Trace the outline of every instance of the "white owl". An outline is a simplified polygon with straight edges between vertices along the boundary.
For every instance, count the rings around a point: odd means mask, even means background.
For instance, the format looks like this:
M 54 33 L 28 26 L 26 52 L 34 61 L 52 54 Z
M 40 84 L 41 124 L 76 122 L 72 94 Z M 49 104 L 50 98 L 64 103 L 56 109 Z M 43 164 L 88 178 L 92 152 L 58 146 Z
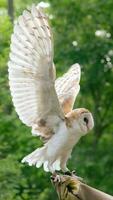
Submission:
M 30 10 L 25 10 L 18 20 L 14 28 L 14 32 L 11 38 L 11 46 L 10 61 L 8 62 L 9 72 L 9 81 L 11 93 L 14 105 L 19 117 L 23 123 L 32 128 L 32 134 L 43 137 L 44 142 L 44 146 L 37 149 L 27 156 L 23 158 L 22 162 L 26 162 L 30 165 L 36 165 L 37 169 L 43 165 L 45 171 L 55 172 L 57 170 L 67 171 L 68 169 L 66 165 L 74 146 L 82 136 L 88 133 L 88 131 L 92 129 L 94 125 L 92 114 L 86 109 L 82 108 L 72 110 L 75 100 L 80 88 L 79 84 L 80 78 L 80 68 L 79 64 L 74 64 L 69 70 L 69 71 L 60 78 L 56 79 L 55 67 L 53 63 L 53 43 L 52 36 L 47 17 L 39 6 L 34 6 L 34 4 Z

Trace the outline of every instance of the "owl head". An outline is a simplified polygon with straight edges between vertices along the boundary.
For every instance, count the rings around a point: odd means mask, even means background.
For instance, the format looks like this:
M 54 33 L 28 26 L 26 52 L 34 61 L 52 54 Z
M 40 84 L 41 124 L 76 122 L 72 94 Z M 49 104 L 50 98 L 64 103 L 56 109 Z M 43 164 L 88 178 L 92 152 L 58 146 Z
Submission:
M 80 133 L 78 134 L 84 135 L 88 133 L 94 126 L 94 120 L 92 115 L 90 111 L 86 109 L 82 108 L 78 108 L 80 109 L 76 109 L 72 111 L 69 113 L 68 113 L 67 117 L 70 121 L 71 126 L 75 133 Z

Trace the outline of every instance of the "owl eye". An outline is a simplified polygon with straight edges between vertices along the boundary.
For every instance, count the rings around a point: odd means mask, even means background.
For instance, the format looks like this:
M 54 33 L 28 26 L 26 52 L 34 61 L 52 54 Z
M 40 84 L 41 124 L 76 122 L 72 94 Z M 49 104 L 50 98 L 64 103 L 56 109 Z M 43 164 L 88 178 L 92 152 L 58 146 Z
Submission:
M 88 124 L 88 118 L 84 117 L 84 119 L 83 119 L 86 124 Z

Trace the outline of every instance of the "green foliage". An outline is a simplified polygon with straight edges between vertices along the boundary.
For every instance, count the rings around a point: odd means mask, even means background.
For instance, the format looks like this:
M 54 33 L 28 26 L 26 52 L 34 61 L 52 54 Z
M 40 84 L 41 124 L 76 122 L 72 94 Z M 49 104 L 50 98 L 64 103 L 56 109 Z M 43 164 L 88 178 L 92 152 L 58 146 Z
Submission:
M 113 17 L 113 1 L 111 0 L 106 1 L 92 0 L 85 0 L 81 2 L 80 0 L 63 0 L 59 2 L 55 0 L 50 0 L 50 8 L 46 9 L 51 18 L 50 22 L 52 26 L 54 35 L 55 56 L 54 61 L 59 75 L 66 71 L 70 65 L 76 62 L 81 64 L 82 68 L 81 91 L 75 105 L 77 107 L 86 107 L 93 112 L 95 119 L 95 127 L 93 132 L 82 139 L 73 152 L 73 159 L 70 160 L 69 165 L 70 169 L 76 169 L 79 176 L 84 177 L 88 184 L 109 193 L 113 195 L 113 158 L 112 154 L 113 150 L 113 125 L 112 121 L 113 117 L 113 49 L 113 42 L 112 38 L 113 34 L 113 25 L 112 21 Z M 8 83 L 8 78 L 7 65 L 9 54 L 10 39 L 13 27 L 7 15 L 7 5 L 5 0 L 1 0 L 0 3 L 0 142 L 0 200 L 15 200 L 29 199 L 48 200 L 57 199 L 56 195 L 51 185 L 50 178 L 50 174 L 44 173 L 42 169 L 38 169 L 21 164 L 21 159 L 27 154 L 31 152 L 36 148 L 41 145 L 40 141 L 32 137 L 29 129 L 20 122 L 12 104 Z M 21 14 L 22 10 L 33 3 L 37 3 L 37 1 L 27 0 L 26 1 L 18 0 L 14 2 L 15 13 L 15 18 Z

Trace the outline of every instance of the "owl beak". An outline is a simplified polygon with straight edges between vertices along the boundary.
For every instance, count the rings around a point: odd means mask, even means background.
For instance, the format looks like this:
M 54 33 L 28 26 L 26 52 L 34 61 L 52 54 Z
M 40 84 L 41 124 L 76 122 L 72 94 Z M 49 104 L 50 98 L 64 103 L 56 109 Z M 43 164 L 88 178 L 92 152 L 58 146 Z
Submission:
M 94 122 L 92 114 L 90 112 L 90 117 L 86 122 L 87 131 L 90 131 L 94 126 Z
M 85 121 L 87 129 L 87 131 L 90 130 L 89 123 L 88 119 L 87 121 Z
M 89 124 L 86 124 L 88 132 L 90 129 Z
M 88 132 L 89 131 L 92 129 L 93 129 L 94 125 L 94 121 L 92 120 L 91 122 L 86 124 Z

